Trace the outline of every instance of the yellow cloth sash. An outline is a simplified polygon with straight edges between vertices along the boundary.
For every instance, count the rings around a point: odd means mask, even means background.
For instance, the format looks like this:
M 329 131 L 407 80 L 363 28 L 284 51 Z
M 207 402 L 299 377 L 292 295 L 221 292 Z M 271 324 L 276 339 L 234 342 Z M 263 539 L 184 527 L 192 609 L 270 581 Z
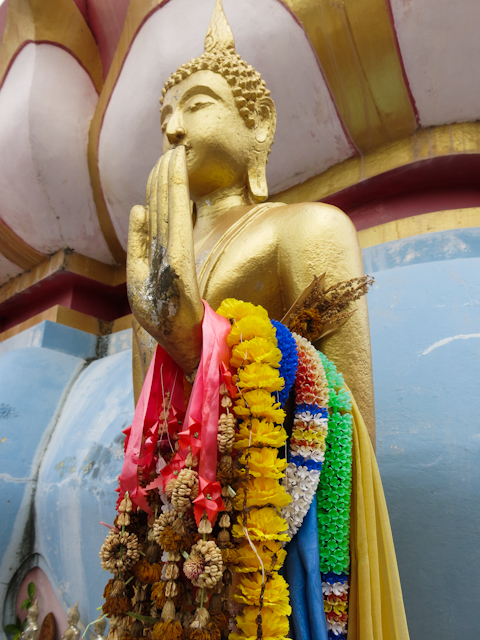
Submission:
M 409 636 L 390 522 L 381 480 L 374 451 L 364 422 L 352 394 L 353 434 L 353 481 L 351 523 L 351 564 L 348 629 L 347 640 L 409 640 Z

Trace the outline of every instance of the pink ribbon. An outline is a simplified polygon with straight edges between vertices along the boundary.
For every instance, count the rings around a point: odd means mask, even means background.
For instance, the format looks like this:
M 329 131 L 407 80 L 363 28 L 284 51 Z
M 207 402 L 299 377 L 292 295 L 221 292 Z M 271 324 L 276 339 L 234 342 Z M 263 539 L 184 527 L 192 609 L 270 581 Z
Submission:
M 164 407 L 164 393 L 170 390 L 170 405 L 175 408 L 175 416 L 184 413 L 185 407 L 183 384 L 183 374 L 180 368 L 175 362 L 161 347 L 157 346 L 146 376 L 136 408 L 132 425 L 124 430 L 126 434 L 124 463 L 119 478 L 119 504 L 127 490 L 135 507 L 141 507 L 147 514 L 151 512 L 146 499 L 146 490 L 139 485 L 138 478 L 138 467 L 139 465 L 147 476 L 154 469 L 156 462 L 155 452 L 158 439 L 158 435 L 163 426 L 158 421 L 159 416 Z
M 184 450 L 190 450 L 193 456 L 197 456 L 200 451 L 202 447 L 201 432 L 201 425 L 193 420 L 189 428 L 179 433 L 180 439 L 180 447 Z
M 233 372 L 226 366 L 224 362 L 222 362 L 221 365 L 222 379 L 227 389 L 228 393 L 231 398 L 235 398 L 238 391 L 237 387 L 233 383 Z
M 189 428 L 194 422 L 202 424 L 201 431 L 202 445 L 199 462 L 199 475 L 208 482 L 214 482 L 216 478 L 218 421 L 220 401 L 219 388 L 222 380 L 221 375 L 221 362 L 228 366 L 230 355 L 230 350 L 227 344 L 227 339 L 231 326 L 227 319 L 215 313 L 204 300 L 204 316 L 202 326 L 202 353 L 185 418 L 185 425 Z
M 159 417 L 164 407 L 164 395 L 169 391 L 171 395 L 171 407 L 167 427 L 170 433 L 178 430 L 177 415 L 184 413 L 183 374 L 180 368 L 162 348 L 158 346 L 149 368 L 135 412 L 131 427 L 126 429 L 125 460 L 119 480 L 119 503 L 127 490 L 133 504 L 151 514 L 146 497 L 149 490 L 159 487 L 164 488 L 170 479 L 176 476 L 185 466 L 185 459 L 190 451 L 193 455 L 199 454 L 199 477 L 201 493 L 195 506 L 195 514 L 198 523 L 204 510 L 213 522 L 219 509 L 223 509 L 220 483 L 216 482 L 218 421 L 220 404 L 219 388 L 226 375 L 228 381 L 228 367 L 230 352 L 227 343 L 227 337 L 230 331 L 230 324 L 227 319 L 215 313 L 206 302 L 202 301 L 204 305 L 204 316 L 202 324 L 202 349 L 200 362 L 180 435 L 178 451 L 171 463 L 164 467 L 157 478 L 144 489 L 139 485 L 137 467 L 139 465 L 147 476 L 155 466 L 157 459 L 155 454 L 159 431 L 165 426 Z M 208 487 L 206 494 L 201 487 Z

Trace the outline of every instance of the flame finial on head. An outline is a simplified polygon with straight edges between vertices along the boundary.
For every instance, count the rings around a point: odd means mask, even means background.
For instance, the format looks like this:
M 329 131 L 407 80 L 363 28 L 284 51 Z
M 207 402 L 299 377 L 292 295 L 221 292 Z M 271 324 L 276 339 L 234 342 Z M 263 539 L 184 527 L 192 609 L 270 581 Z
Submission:
M 228 22 L 222 6 L 222 0 L 216 0 L 214 11 L 212 15 L 205 39 L 204 48 L 204 52 L 220 51 L 225 50 L 233 52 L 235 51 L 235 44 L 233 34 Z

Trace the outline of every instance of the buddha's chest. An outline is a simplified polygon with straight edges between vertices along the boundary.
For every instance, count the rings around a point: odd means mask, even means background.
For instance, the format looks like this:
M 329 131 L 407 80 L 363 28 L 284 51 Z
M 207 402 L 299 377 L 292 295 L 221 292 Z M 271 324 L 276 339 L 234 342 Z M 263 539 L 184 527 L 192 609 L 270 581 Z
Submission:
M 201 296 L 216 310 L 224 298 L 232 297 L 264 306 L 272 317 L 281 318 L 284 311 L 282 296 L 281 280 L 278 267 L 278 249 L 276 235 L 268 225 L 256 224 L 250 225 L 232 237 L 226 236 L 220 239 L 212 249 L 196 256 L 197 266 L 197 275 Z

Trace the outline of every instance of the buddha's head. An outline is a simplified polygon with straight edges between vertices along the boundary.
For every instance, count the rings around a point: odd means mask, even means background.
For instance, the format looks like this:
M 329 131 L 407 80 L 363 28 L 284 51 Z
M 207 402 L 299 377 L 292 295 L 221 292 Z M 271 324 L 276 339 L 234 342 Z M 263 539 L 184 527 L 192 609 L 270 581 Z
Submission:
M 262 202 L 268 195 L 265 170 L 276 127 L 276 114 L 274 105 L 264 81 L 256 71 L 236 54 L 233 36 L 223 11 L 221 0 L 216 0 L 215 8 L 205 41 L 205 50 L 202 55 L 181 66 L 165 83 L 160 101 L 163 138 L 163 151 L 179 145 L 185 145 L 191 194 L 194 199 L 222 189 L 247 187 L 252 202 Z

